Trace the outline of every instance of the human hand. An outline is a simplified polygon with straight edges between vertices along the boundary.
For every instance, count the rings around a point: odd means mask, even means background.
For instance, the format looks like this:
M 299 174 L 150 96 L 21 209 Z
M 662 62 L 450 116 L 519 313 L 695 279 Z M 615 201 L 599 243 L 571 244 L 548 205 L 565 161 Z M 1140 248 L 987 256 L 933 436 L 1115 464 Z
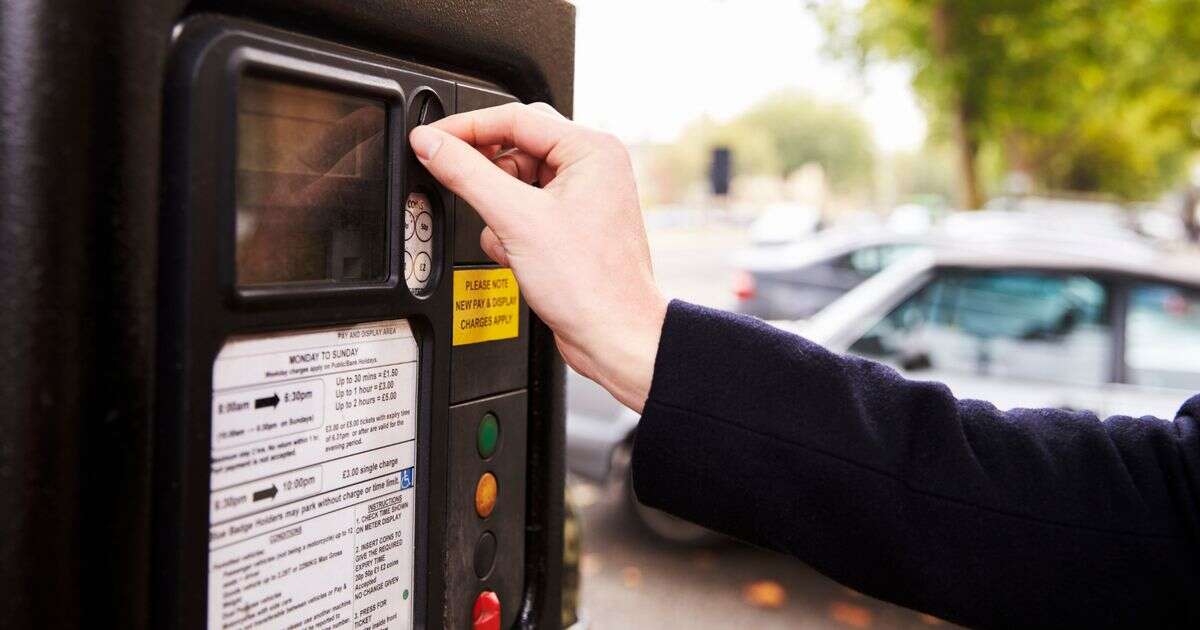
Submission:
M 474 206 L 487 225 L 480 236 L 482 249 L 496 262 L 512 268 L 528 304 L 552 330 L 562 356 L 575 370 L 599 383 L 624 404 L 640 414 L 649 391 L 667 301 L 656 287 L 629 155 L 618 139 L 573 123 L 545 104 L 511 104 L 454 115 L 412 130 L 409 141 L 419 160 L 442 184 Z

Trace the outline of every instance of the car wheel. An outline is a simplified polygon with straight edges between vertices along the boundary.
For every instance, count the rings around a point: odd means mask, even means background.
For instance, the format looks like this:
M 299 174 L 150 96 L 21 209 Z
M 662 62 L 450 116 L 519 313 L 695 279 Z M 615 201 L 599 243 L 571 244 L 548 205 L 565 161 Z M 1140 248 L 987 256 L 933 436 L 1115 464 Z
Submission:
M 637 499 L 633 485 L 631 469 L 631 447 L 627 444 L 615 450 L 613 458 L 612 473 L 613 479 L 621 482 L 635 520 L 647 531 L 658 539 L 680 546 L 695 547 L 713 546 L 726 540 L 722 535 L 683 519 L 679 518 L 660 510 L 646 506 Z

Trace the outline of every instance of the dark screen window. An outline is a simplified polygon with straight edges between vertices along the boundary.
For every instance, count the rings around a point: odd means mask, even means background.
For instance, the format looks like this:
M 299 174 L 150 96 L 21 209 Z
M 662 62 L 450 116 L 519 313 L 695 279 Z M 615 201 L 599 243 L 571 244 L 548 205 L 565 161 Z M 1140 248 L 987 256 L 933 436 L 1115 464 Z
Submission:
M 300 282 L 359 282 L 385 279 L 386 264 L 386 176 L 385 104 L 381 101 L 267 79 L 244 77 L 239 86 L 237 110 L 236 208 L 236 258 L 239 286 Z

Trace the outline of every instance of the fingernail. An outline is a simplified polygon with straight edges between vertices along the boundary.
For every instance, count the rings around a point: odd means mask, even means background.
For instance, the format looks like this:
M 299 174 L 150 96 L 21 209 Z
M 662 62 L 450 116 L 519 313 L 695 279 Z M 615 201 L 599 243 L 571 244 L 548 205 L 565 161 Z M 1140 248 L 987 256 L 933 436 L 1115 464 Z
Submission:
M 441 146 L 443 141 L 439 134 L 426 126 L 422 125 L 414 128 L 410 134 L 410 144 L 413 150 L 420 159 L 427 161 L 432 159 Z

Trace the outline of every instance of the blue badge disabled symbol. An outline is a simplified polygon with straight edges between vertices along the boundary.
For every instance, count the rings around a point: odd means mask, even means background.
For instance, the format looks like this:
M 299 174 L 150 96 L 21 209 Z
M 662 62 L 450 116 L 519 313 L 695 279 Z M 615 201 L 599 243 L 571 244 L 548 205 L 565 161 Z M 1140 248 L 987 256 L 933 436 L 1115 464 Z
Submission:
M 413 487 L 413 480 L 414 468 L 410 467 L 400 471 L 401 489 L 407 489 Z

